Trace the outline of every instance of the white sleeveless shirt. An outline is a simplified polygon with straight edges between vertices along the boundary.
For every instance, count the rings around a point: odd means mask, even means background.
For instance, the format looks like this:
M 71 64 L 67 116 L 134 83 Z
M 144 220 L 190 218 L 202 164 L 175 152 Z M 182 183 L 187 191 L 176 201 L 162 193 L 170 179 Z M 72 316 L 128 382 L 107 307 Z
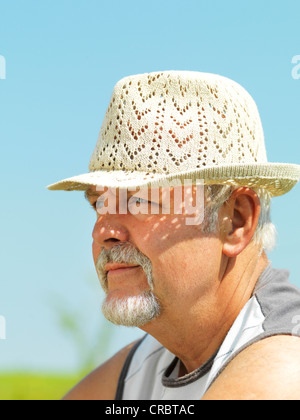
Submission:
M 147 335 L 132 349 L 124 365 L 119 381 L 116 399 L 131 400 L 200 400 L 217 377 L 234 357 L 250 345 L 267 337 L 278 335 L 295 335 L 300 336 L 299 320 L 300 308 L 300 290 L 288 282 L 289 272 L 286 270 L 275 270 L 270 264 L 260 277 L 251 298 L 244 307 L 236 319 L 219 349 L 210 359 L 196 370 L 182 377 L 178 377 L 180 361 L 151 336 Z

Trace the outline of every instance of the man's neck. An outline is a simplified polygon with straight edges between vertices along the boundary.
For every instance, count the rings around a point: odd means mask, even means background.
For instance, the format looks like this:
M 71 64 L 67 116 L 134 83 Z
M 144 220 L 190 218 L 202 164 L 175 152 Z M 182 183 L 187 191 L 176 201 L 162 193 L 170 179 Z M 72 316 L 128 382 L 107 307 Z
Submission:
M 163 316 L 142 328 L 156 339 L 167 349 L 181 360 L 180 376 L 192 372 L 208 360 L 219 348 L 240 312 L 251 297 L 258 279 L 270 263 L 265 253 L 260 254 L 254 249 L 244 254 L 242 252 L 236 259 L 229 259 L 221 268 L 219 281 L 210 301 L 203 302 L 199 298 L 199 308 L 188 308 L 186 312 L 176 316 L 172 319 Z

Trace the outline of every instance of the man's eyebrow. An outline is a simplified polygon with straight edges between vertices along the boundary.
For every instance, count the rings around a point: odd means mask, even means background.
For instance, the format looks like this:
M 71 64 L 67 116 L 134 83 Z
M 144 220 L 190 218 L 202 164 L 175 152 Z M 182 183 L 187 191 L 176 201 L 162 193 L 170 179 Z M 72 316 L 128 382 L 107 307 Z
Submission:
M 84 192 L 84 196 L 87 201 L 90 202 L 90 199 L 93 197 L 99 197 L 99 193 L 98 195 L 97 192 L 89 191 L 91 190 L 87 190 Z
M 91 199 L 94 198 L 99 198 L 103 192 L 99 193 L 95 192 L 97 191 L 86 190 L 84 193 L 84 196 L 86 200 L 90 203 Z M 137 190 L 131 191 L 127 190 L 127 199 L 130 199 L 132 196 L 141 192 L 143 192 L 143 189 L 139 189 Z M 149 190 L 148 188 L 148 192 L 149 194 Z

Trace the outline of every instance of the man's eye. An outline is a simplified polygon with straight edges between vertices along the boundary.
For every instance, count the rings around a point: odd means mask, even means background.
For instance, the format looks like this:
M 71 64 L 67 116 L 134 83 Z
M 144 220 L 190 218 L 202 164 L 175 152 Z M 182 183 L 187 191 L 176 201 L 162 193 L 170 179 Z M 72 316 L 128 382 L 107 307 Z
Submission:
M 93 208 L 93 209 L 97 211 L 97 209 L 103 208 L 105 201 L 106 200 L 99 199 L 95 201 L 90 203 Z
M 143 199 L 139 197 L 132 197 L 132 199 L 135 203 L 140 204 L 148 204 L 151 203 L 147 200 Z
M 130 202 L 130 203 L 134 202 L 135 204 L 144 205 L 159 206 L 159 203 L 153 202 L 154 201 L 149 201 L 140 197 L 131 197 Z

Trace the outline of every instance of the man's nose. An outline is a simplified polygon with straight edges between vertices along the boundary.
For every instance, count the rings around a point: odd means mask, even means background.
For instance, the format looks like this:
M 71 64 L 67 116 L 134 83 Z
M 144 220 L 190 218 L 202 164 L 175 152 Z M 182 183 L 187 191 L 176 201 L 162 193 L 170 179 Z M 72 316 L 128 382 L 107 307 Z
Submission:
M 103 247 L 116 242 L 127 242 L 129 239 L 129 234 L 126 228 L 119 222 L 118 223 L 117 217 L 109 216 L 111 217 L 107 217 L 99 218 L 96 223 L 92 235 L 94 242 Z

